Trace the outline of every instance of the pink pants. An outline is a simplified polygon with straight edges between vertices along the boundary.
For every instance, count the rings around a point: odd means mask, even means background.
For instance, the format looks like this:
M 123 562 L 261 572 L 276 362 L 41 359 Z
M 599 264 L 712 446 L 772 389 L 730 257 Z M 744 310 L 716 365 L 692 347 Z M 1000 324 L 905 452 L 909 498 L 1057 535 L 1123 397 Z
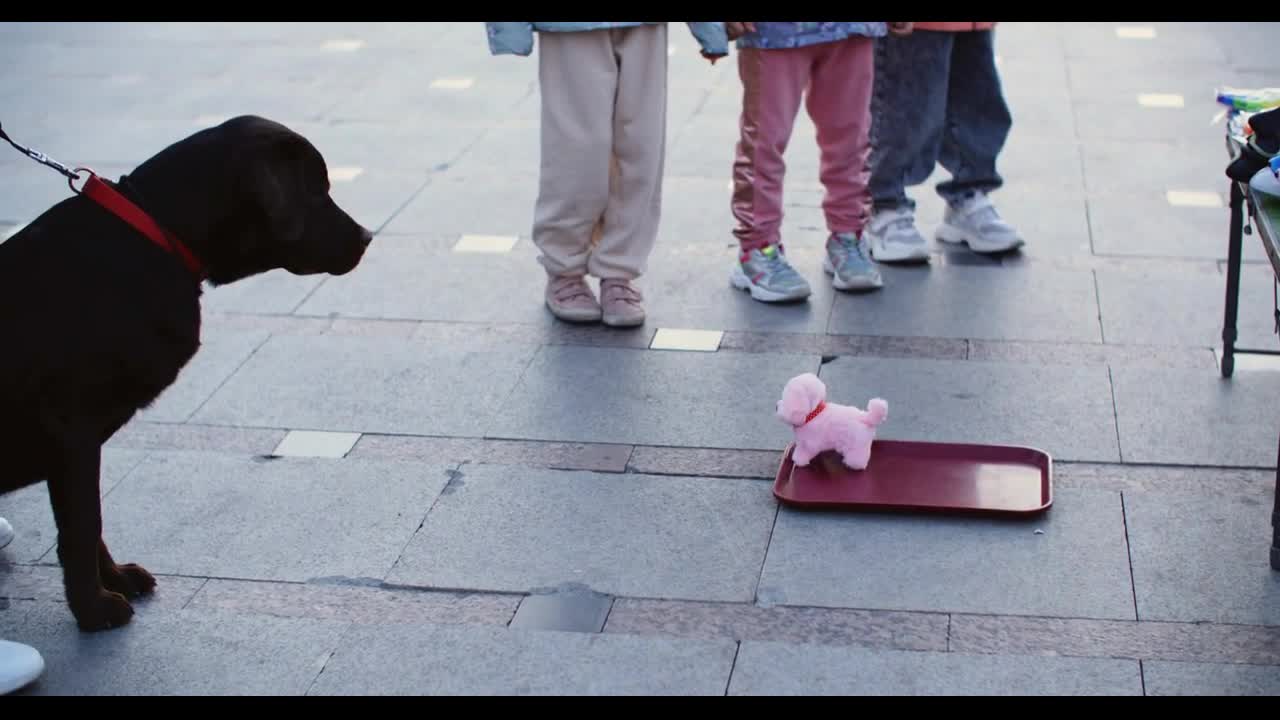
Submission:
M 740 49 L 737 54 L 743 90 L 743 107 L 733 175 L 732 211 L 737 222 L 734 232 L 744 251 L 779 243 L 783 196 L 784 155 L 803 96 L 816 129 L 821 156 L 820 179 L 826 191 L 822 206 L 830 233 L 861 232 L 869 213 L 869 109 L 874 77 L 874 41 L 863 36 L 791 49 Z

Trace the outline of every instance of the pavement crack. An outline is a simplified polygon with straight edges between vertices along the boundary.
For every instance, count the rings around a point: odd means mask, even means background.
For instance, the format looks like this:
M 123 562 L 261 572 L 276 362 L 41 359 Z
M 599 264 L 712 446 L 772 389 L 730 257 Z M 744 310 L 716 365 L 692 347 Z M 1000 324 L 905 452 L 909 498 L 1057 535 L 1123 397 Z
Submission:
M 449 479 L 445 486 L 441 491 L 441 495 L 450 495 L 456 492 L 465 485 L 464 474 L 460 469 L 450 469 L 445 472 Z
M 353 631 L 355 627 L 354 623 L 349 623 L 337 637 L 334 644 L 322 657 L 318 662 L 319 668 L 315 675 L 304 692 L 302 696 L 310 696 L 316 685 L 327 668 L 328 664 L 332 659 L 336 653 L 337 649 L 342 646 L 348 635 Z
M 1122 526 L 1124 531 L 1124 535 L 1128 564 L 1129 574 L 1135 621 L 1141 621 L 1138 609 L 1138 603 L 1136 595 L 1136 584 L 1133 565 L 1132 545 L 1127 520 L 1127 511 L 1125 493 L 1120 493 L 1122 516 Z
M 730 670 L 726 679 L 726 683 L 723 695 L 728 697 L 732 682 L 733 676 L 736 670 L 736 665 L 741 649 L 742 641 L 738 640 L 735 644 L 735 650 L 731 665 Z
M 199 586 L 183 604 L 180 609 L 184 610 L 188 608 L 208 585 L 211 580 L 208 578 L 203 578 Z
M 1117 454 L 1120 464 L 1124 464 L 1123 450 L 1119 427 L 1120 423 L 1118 415 L 1118 402 L 1116 396 L 1114 377 L 1112 365 L 1108 364 L 1107 367 L 1109 386 L 1112 402 L 1113 420 L 1115 432 Z
M 461 469 L 466 462 L 456 463 L 452 468 L 446 470 L 445 474 L 449 479 L 446 484 L 436 496 L 427 510 L 422 516 L 419 525 L 406 541 L 397 555 L 387 572 L 384 578 L 391 578 L 408 548 L 425 526 L 427 519 L 443 497 L 448 494 L 446 491 L 455 480 L 460 483 L 462 475 Z M 385 579 L 380 582 L 384 587 L 388 584 Z
M 753 604 L 758 604 L 760 599 L 760 584 L 763 578 L 763 573 L 767 563 L 768 555 L 772 545 L 772 540 L 780 513 L 780 507 L 775 507 L 773 521 L 771 525 L 768 539 L 766 545 L 766 549 L 759 568 L 753 593 Z
M 1102 316 L 1102 303 L 1100 289 L 1100 284 L 1096 267 L 1090 272 L 1093 280 L 1095 293 L 1095 301 L 1097 309 L 1097 319 L 1100 336 L 1101 344 L 1106 345 L 1105 327 Z

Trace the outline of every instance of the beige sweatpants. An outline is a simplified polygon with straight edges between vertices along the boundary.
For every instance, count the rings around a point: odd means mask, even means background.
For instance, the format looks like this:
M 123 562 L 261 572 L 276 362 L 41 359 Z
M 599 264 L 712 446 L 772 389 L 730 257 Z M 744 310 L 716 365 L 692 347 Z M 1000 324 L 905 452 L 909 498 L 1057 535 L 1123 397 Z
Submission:
M 542 108 L 540 181 L 531 237 L 541 252 L 539 261 L 550 275 L 592 275 L 599 278 L 635 279 L 644 273 L 658 231 L 665 152 L 668 42 L 665 23 L 596 31 L 539 33 L 539 73 Z

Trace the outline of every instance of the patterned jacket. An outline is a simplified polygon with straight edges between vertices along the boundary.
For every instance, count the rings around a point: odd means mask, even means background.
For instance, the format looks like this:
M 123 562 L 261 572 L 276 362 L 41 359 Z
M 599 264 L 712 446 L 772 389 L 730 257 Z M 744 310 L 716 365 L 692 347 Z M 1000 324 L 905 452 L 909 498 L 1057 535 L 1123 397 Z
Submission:
M 737 40 L 737 48 L 780 49 L 802 47 L 822 43 L 838 41 L 854 36 L 881 37 L 887 35 L 887 22 L 755 22 L 756 31 L 744 35 Z
M 577 32 L 663 23 L 619 22 L 486 22 L 486 28 L 490 52 L 495 55 L 508 54 L 527 56 L 532 53 L 534 42 L 534 32 Z M 691 22 L 687 24 L 706 56 L 723 56 L 728 54 L 728 42 L 724 22 Z

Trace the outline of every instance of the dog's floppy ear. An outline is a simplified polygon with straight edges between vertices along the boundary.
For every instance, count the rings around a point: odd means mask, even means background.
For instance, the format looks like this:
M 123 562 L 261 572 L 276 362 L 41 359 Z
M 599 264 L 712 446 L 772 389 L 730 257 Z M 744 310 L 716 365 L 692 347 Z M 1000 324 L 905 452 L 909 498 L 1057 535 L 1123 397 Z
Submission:
M 250 201 L 265 218 L 273 241 L 287 243 L 295 241 L 302 232 L 301 211 L 297 204 L 303 194 L 300 186 L 303 181 L 304 149 L 295 138 L 283 137 L 263 145 L 248 158 L 247 178 Z

